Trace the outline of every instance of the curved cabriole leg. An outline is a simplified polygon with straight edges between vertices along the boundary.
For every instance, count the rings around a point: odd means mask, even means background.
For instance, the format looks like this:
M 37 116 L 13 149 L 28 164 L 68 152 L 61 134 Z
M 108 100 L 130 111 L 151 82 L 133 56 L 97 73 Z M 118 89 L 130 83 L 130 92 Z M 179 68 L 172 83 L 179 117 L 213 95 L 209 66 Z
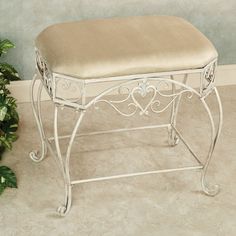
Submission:
M 55 105 L 54 120 L 54 134 L 56 149 L 57 154 L 63 175 L 64 181 L 65 191 L 65 195 L 64 204 L 60 206 L 57 210 L 60 216 L 65 216 L 69 211 L 71 207 L 72 199 L 72 187 L 70 177 L 70 171 L 69 167 L 70 163 L 70 158 L 72 146 L 78 129 L 80 125 L 85 112 L 84 110 L 80 112 L 79 118 L 78 119 L 72 132 L 72 134 L 69 141 L 68 147 L 66 152 L 65 161 L 63 161 L 63 160 L 60 148 L 58 132 L 58 107 L 59 106 Z
M 35 74 L 31 84 L 30 92 L 31 102 L 33 113 L 35 118 L 39 133 L 40 137 L 41 145 L 41 150 L 39 151 L 31 151 L 29 154 L 30 157 L 33 161 L 38 162 L 42 161 L 45 157 L 47 153 L 47 148 L 46 137 L 43 128 L 42 120 L 41 115 L 41 95 L 43 86 L 42 81 L 40 84 L 37 93 L 37 100 L 35 103 L 34 96 L 34 92 L 35 84 L 37 80 L 37 74 Z
M 211 160 L 212 159 L 212 155 L 214 151 L 215 146 L 220 134 L 222 126 L 223 117 L 222 106 L 220 98 L 218 92 L 216 88 L 214 88 L 218 104 L 219 110 L 219 119 L 218 126 L 216 127 L 210 110 L 203 97 L 202 99 L 201 99 L 206 110 L 208 114 L 211 124 L 212 133 L 211 138 L 211 144 L 208 152 L 207 159 L 203 168 L 202 171 L 201 183 L 203 191 L 206 195 L 213 196 L 215 196 L 219 191 L 220 190 L 219 185 L 207 183 L 206 178 L 207 171 Z
M 178 144 L 179 142 L 179 138 L 176 132 L 173 128 L 174 127 L 176 127 L 176 124 L 179 107 L 182 95 L 181 93 L 177 98 L 173 101 L 171 110 L 170 125 L 168 129 L 168 142 L 170 146 L 174 146 Z M 172 83 L 172 94 L 175 94 L 176 92 L 176 87 L 174 83 Z M 187 80 L 187 74 L 184 75 L 183 84 L 186 84 Z M 171 76 L 171 79 L 174 80 L 174 78 L 175 77 Z

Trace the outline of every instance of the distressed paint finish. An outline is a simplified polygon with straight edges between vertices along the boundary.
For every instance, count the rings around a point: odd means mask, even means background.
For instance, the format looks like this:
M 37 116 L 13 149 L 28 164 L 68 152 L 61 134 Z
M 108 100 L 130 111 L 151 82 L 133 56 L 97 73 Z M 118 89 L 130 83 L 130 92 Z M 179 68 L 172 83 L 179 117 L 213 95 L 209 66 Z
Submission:
M 171 0 L 103 0 L 96 1 L 92 0 L 53 0 L 49 1 L 43 0 L 27 0 L 23 1 L 17 0 L 0 0 L 0 38 L 8 38 L 16 44 L 16 49 L 11 51 L 7 57 L 6 60 L 16 66 L 23 79 L 31 79 L 34 71 L 34 39 L 40 31 L 49 25 L 60 22 L 92 18 L 137 15 L 148 15 L 152 14 L 173 15 L 180 16 L 188 20 L 205 34 L 214 44 L 219 52 L 220 60 L 220 64 L 236 64 L 236 58 L 236 0 L 228 0 L 227 3 L 222 0 L 210 0 L 206 1 L 192 0 L 181 0 L 177 1 Z

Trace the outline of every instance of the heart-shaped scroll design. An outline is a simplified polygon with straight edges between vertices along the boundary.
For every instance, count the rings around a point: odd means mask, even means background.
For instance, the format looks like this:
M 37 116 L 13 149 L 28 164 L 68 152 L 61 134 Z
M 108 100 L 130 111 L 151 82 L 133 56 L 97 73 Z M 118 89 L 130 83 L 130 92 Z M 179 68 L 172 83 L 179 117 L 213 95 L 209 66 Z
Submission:
M 144 115 L 142 114 L 148 115 L 148 110 L 151 105 L 155 102 L 156 94 L 157 94 L 155 86 L 150 85 L 144 82 L 140 84 L 139 85 L 139 86 L 133 89 L 131 93 L 131 97 L 133 101 L 134 102 L 128 105 L 134 105 L 140 109 L 140 115 Z M 151 98 L 149 102 L 144 106 L 141 105 L 137 98 L 137 95 L 134 94 L 140 94 L 143 98 L 147 96 L 151 93 Z
M 127 117 L 135 115 L 138 110 L 140 115 L 149 115 L 149 111 L 158 114 L 167 110 L 174 101 L 180 96 L 185 93 L 189 93 L 188 98 L 190 99 L 194 93 L 192 91 L 186 88 L 179 91 L 175 93 L 162 93 L 159 88 L 161 84 L 167 84 L 166 80 L 160 79 L 159 80 L 157 85 L 149 84 L 147 79 L 141 79 L 138 85 L 131 89 L 127 86 L 127 87 L 121 87 L 124 85 L 117 86 L 119 92 L 123 88 L 128 92 L 125 98 L 120 100 L 114 100 L 101 99 L 101 96 L 93 101 L 94 105 L 101 102 L 109 104 L 113 108 L 120 114 Z M 123 112 L 119 107 L 120 103 L 121 104 L 127 103 L 129 111 Z M 143 98 L 149 98 L 148 103 L 142 104 L 139 100 Z M 167 99 L 162 107 L 160 97 L 166 98 Z M 134 81 L 130 81 L 129 84 L 133 82 Z M 172 83 L 169 80 L 168 83 Z M 129 83 L 125 83 L 126 86 Z

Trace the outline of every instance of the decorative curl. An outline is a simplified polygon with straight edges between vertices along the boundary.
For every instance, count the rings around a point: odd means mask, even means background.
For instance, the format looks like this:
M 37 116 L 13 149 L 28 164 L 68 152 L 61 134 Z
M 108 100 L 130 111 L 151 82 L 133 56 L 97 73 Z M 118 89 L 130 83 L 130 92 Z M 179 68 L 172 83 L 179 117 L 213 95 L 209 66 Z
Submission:
M 40 54 L 36 49 L 36 62 L 37 68 L 42 77 L 43 83 L 46 88 L 48 92 L 51 97 L 53 96 L 53 91 L 52 74 L 47 66 L 47 64 L 43 58 L 42 58 Z
M 183 89 L 175 93 L 170 94 L 166 94 L 160 91 L 160 87 L 164 85 L 169 88 L 171 82 L 163 80 L 158 81 L 156 86 L 149 83 L 147 79 L 140 79 L 138 85 L 131 89 L 126 86 L 122 86 L 118 87 L 118 94 L 124 94 L 120 91 L 126 91 L 127 93 L 125 98 L 120 100 L 110 100 L 104 99 L 99 98 L 94 100 L 95 108 L 99 108 L 97 103 L 105 103 L 109 105 L 116 111 L 120 114 L 124 116 L 131 116 L 135 115 L 138 110 L 140 115 L 149 115 L 150 111 L 157 114 L 163 112 L 170 107 L 170 106 L 177 98 L 183 94 L 187 93 L 187 98 L 191 99 L 193 95 L 192 91 L 186 88 Z M 151 95 L 151 97 L 146 105 L 144 106 L 140 103 L 138 97 L 140 95 L 142 99 L 148 96 L 146 95 Z M 128 111 L 124 112 L 118 107 L 118 105 L 127 103 Z M 162 97 L 170 99 L 167 104 L 165 104 L 163 108 L 160 108 L 162 104 L 160 97 Z

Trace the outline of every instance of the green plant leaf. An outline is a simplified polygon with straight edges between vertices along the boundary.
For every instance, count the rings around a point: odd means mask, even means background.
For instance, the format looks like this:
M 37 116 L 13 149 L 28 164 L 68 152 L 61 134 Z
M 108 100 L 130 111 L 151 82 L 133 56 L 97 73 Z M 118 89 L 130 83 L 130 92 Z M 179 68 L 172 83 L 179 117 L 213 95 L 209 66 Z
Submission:
M 2 156 L 5 150 L 5 147 L 1 145 L 0 146 L 0 161 L 2 158 Z
M 0 57 L 3 53 L 7 53 L 8 50 L 15 47 L 14 45 L 10 40 L 6 39 L 1 41 L 0 42 Z
M 7 149 L 11 150 L 12 146 L 11 140 L 8 140 L 6 136 L 8 135 L 3 135 L 5 136 L 0 136 L 0 145 L 1 145 L 7 148 Z
M 9 167 L 5 166 L 0 166 L 0 181 L 1 185 L 2 185 L 6 186 L 4 187 L 17 188 L 17 182 L 16 177 L 14 173 Z
M 0 67 L 1 71 L 8 71 L 14 74 L 17 73 L 16 69 L 11 65 L 7 63 L 0 63 Z
M 1 107 L 0 105 L 0 121 L 3 121 L 6 115 L 8 109 L 7 106 L 3 106 Z
M 9 81 L 13 81 L 20 80 L 19 74 L 18 73 L 16 69 L 11 65 L 7 63 L 0 63 L 0 71 L 1 73 L 4 77 L 6 79 Z
M 6 187 L 5 185 L 0 183 L 0 196 Z
M 16 131 L 18 127 L 19 117 L 16 108 L 17 108 L 16 101 L 13 97 L 9 96 L 10 92 L 7 86 L 11 83 L 9 82 L 15 80 L 20 80 L 19 76 L 15 68 L 9 64 L 4 62 L 5 63 L 0 63 L 0 161 L 3 154 L 6 149 L 12 149 L 12 144 L 17 138 Z M 9 168 L 5 166 L 0 166 L 0 195 L 4 190 L 5 188 L 9 187 L 13 188 L 17 188 L 17 182 L 16 177 L 13 171 Z M 0 40 L 0 57 L 3 53 L 7 53 L 9 49 L 14 47 L 14 45 L 11 41 L 7 40 Z

